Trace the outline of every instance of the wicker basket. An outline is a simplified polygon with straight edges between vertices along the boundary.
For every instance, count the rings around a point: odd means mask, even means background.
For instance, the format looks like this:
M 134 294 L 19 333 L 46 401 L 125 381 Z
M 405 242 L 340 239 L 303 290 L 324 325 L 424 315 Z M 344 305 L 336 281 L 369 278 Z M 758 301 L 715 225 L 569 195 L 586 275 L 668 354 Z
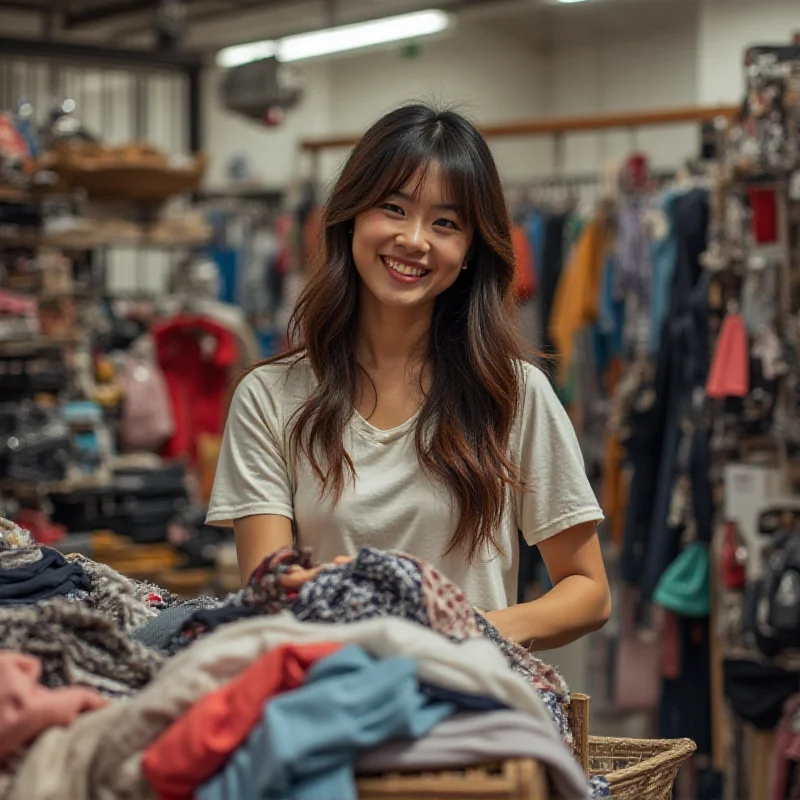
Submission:
M 589 697 L 575 694 L 566 709 L 573 729 L 575 756 L 588 776 L 606 776 L 610 783 L 612 800 L 670 800 L 675 779 L 681 767 L 695 751 L 695 744 L 689 740 L 651 740 L 596 737 L 589 737 Z M 405 775 L 393 774 L 358 780 L 359 800 L 382 800 L 387 797 L 408 800 L 536 800 L 552 800 L 544 770 L 536 761 L 529 759 L 510 759 L 500 763 L 460 770 L 451 770 Z
M 696 745 L 689 739 L 671 740 L 656 740 L 598 737 L 589 737 L 589 770 L 591 775 L 605 775 L 610 782 L 612 800 L 670 800 L 674 782 L 681 767 L 695 751 Z

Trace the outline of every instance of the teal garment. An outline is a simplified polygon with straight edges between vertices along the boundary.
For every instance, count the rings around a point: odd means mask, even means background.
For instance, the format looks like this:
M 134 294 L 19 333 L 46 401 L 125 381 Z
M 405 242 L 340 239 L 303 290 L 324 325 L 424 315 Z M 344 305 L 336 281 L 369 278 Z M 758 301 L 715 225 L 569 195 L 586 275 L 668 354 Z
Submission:
M 458 709 L 455 703 L 432 700 L 420 690 L 416 661 L 402 656 L 377 661 L 356 645 L 350 645 L 314 665 L 308 673 L 304 687 L 280 695 L 265 704 L 262 720 L 242 747 L 236 751 L 224 769 L 200 788 L 195 797 L 202 800 L 358 800 L 353 767 L 361 751 L 393 739 L 419 739 Z
M 711 608 L 710 559 L 707 543 L 697 541 L 689 544 L 670 565 L 661 576 L 653 597 L 655 603 L 681 616 L 695 618 L 701 618 L 709 615 Z
M 603 374 L 609 366 L 613 358 L 622 355 L 624 346 L 625 308 L 624 300 L 617 298 L 615 294 L 615 264 L 613 255 L 609 255 L 606 260 L 604 266 L 598 301 L 598 311 L 599 317 L 594 329 L 594 344 L 596 368 L 599 374 Z
M 537 286 L 541 281 L 541 267 L 544 255 L 545 230 L 544 219 L 539 213 L 534 212 L 528 220 L 526 228 L 533 255 L 533 263 Z
M 674 203 L 679 195 L 674 192 L 667 192 L 661 202 L 661 210 L 665 215 L 668 225 L 668 230 L 664 239 L 653 239 L 651 246 L 651 261 L 652 275 L 651 282 L 650 351 L 654 356 L 659 351 L 663 324 L 668 314 L 671 303 L 672 286 L 678 255 L 678 245 L 674 222 Z

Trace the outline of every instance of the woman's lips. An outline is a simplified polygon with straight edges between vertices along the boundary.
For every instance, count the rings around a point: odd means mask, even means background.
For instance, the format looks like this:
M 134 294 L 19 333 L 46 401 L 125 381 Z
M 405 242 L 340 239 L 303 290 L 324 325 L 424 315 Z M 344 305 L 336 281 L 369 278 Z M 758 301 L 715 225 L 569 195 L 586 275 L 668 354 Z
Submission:
M 380 256 L 382 262 L 389 275 L 396 281 L 407 285 L 417 283 L 423 280 L 431 271 L 420 267 L 412 267 L 412 266 L 385 256 Z

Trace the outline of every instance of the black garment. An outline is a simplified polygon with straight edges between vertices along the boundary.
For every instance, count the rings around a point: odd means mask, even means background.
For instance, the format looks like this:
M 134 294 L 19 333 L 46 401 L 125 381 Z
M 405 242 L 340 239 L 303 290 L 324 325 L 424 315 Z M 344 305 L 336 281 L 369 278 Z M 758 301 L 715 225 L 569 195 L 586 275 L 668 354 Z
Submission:
M 466 694 L 459 691 L 431 684 L 420 684 L 420 691 L 432 700 L 456 704 L 461 710 L 478 711 L 487 711 L 506 710 L 507 706 L 492 698 L 479 695 Z
M 705 755 L 711 754 L 710 659 L 709 643 L 710 627 L 708 619 L 703 620 L 679 618 L 678 623 L 681 658 L 681 672 L 677 679 L 663 680 L 658 723 L 658 736 L 665 739 L 690 738 L 697 744 L 697 754 Z
M 565 226 L 568 218 L 568 214 L 554 214 L 545 218 L 544 228 L 545 232 L 540 269 L 539 292 L 544 350 L 547 354 L 555 354 L 555 348 L 549 336 L 549 324 L 556 292 L 564 266 L 565 248 Z
M 699 258 L 706 249 L 709 214 L 708 192 L 703 189 L 693 189 L 675 200 L 673 222 L 677 244 L 677 257 L 668 315 L 663 327 L 655 378 L 655 402 L 652 408 L 632 419 L 632 435 L 628 450 L 634 469 L 625 527 L 622 572 L 624 580 L 640 588 L 643 601 L 649 602 L 663 572 L 678 555 L 681 531 L 670 527 L 668 519 L 676 472 L 682 420 L 692 415 L 692 396 L 694 388 L 705 386 L 709 364 L 708 319 L 708 300 L 709 274 L 702 269 Z M 701 539 L 710 539 L 708 511 L 711 503 L 710 484 L 700 478 L 701 466 L 691 469 L 695 456 L 702 462 L 708 456 L 701 437 L 694 443 L 689 467 L 695 499 L 695 511 L 700 513 Z
M 771 731 L 776 729 L 782 717 L 784 704 L 792 695 L 800 691 L 800 675 L 777 667 L 746 660 L 724 659 L 723 666 L 725 695 L 737 716 L 761 730 Z
M 16 568 L 0 571 L 0 605 L 31 604 L 53 597 L 66 595 L 79 590 L 88 592 L 92 591 L 92 582 L 79 564 L 68 562 L 62 554 L 53 549 L 44 547 L 42 551 L 42 558 L 37 562 Z

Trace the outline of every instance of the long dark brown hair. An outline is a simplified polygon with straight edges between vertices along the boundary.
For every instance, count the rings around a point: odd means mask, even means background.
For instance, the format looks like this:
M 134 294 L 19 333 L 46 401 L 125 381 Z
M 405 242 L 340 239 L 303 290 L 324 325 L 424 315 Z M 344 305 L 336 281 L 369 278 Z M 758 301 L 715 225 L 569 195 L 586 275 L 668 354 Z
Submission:
M 437 298 L 425 355 L 431 378 L 418 419 L 416 445 L 422 469 L 449 489 L 461 514 L 447 552 L 463 546 L 471 559 L 484 545 L 498 546 L 495 534 L 506 510 L 509 488 L 524 489 L 519 472 L 508 456 L 509 437 L 520 400 L 520 364 L 523 349 L 517 331 L 513 294 L 514 256 L 503 190 L 491 152 L 481 135 L 466 119 L 451 110 L 438 111 L 424 105 L 411 105 L 392 111 L 372 126 L 352 151 L 321 213 L 320 245 L 290 324 L 290 350 L 278 358 L 302 355 L 310 361 L 318 386 L 293 418 L 290 439 L 296 452 L 304 455 L 323 486 L 338 502 L 347 480 L 358 478 L 342 437 L 356 406 L 361 368 L 357 362 L 359 279 L 352 256 L 352 227 L 355 216 L 374 207 L 433 165 L 438 165 L 451 197 L 475 232 L 467 267 L 452 286 Z

